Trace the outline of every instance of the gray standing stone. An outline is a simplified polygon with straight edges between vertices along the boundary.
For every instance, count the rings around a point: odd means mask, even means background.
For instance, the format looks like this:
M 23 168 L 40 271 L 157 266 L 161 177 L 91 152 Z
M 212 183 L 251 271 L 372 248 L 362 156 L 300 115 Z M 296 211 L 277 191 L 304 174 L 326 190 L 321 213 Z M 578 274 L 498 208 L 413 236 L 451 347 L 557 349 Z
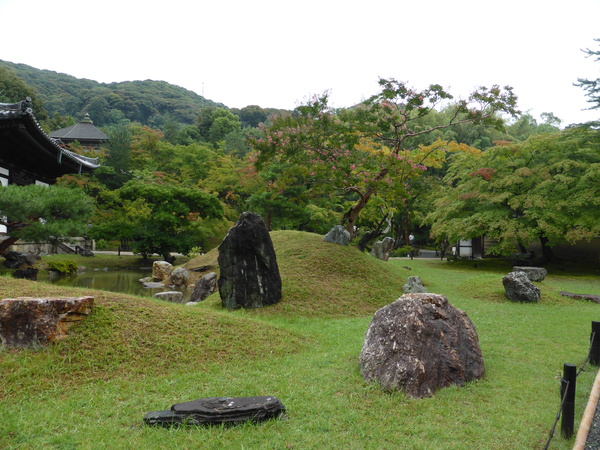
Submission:
M 404 293 L 427 293 L 427 290 L 422 283 L 422 281 L 419 276 L 412 276 L 407 279 L 407 281 L 402 288 Z
M 170 276 L 170 281 L 172 285 L 177 286 L 186 286 L 189 282 L 190 276 L 188 271 L 182 267 L 178 267 L 173 270 Z
M 203 300 L 213 293 L 215 292 L 217 284 L 217 274 L 214 272 L 210 272 L 198 280 L 195 284 L 194 290 L 191 295 L 190 302 L 198 302 Z
M 540 290 L 533 284 L 525 273 L 520 271 L 512 272 L 503 277 L 502 280 L 505 290 L 506 295 L 511 301 L 522 302 L 538 302 L 540 298 Z
M 223 306 L 229 309 L 246 308 L 254 308 L 277 304 L 281 299 L 282 285 L 273 245 L 268 231 L 261 216 L 251 212 L 243 212 L 237 222 L 228 232 L 225 238 L 218 248 L 219 253 L 218 260 L 220 271 L 220 276 L 218 280 L 218 288 Z
M 384 261 L 388 261 L 395 242 L 393 238 L 389 237 L 385 237 L 383 240 L 379 240 L 374 243 L 371 252 L 370 251 L 371 256 Z
M 154 294 L 154 297 L 158 299 L 174 303 L 185 303 L 183 299 L 183 293 L 179 291 L 165 291 L 167 292 L 162 292 Z
M 400 390 L 413 397 L 431 396 L 438 389 L 452 385 L 462 386 L 465 382 L 483 377 L 485 371 L 483 359 L 474 325 L 465 313 L 452 306 L 443 295 L 422 293 L 404 295 L 393 303 L 382 308 L 376 312 L 368 329 L 359 359 L 360 372 L 365 380 L 378 382 L 385 391 Z
M 547 271 L 545 268 L 528 266 L 513 266 L 513 272 L 522 272 L 526 274 L 530 281 L 534 281 L 536 282 L 543 281 L 547 275 Z
M 332 243 L 340 245 L 348 245 L 351 237 L 349 232 L 341 225 L 336 225 L 324 236 L 323 241 Z

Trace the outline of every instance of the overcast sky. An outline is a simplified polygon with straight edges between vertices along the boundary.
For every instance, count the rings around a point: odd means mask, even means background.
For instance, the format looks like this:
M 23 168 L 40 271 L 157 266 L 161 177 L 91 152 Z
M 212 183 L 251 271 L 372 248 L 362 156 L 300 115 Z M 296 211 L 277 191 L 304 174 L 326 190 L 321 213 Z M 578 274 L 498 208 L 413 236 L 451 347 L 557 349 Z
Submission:
M 586 57 L 580 49 L 600 50 L 595 38 L 600 38 L 600 0 L 512 0 L 492 1 L 470 0 L 358 0 L 208 0 L 117 0 L 90 1 L 72 0 L 0 0 L 0 15 L 4 30 L 0 53 L 0 59 L 103 82 L 153 79 L 179 85 L 227 106 L 240 108 L 248 105 L 292 109 L 311 95 L 330 91 L 333 107 L 349 107 L 377 92 L 379 77 L 398 79 L 420 89 L 434 82 L 445 87 L 456 97 L 464 97 L 477 86 L 511 85 L 519 98 L 519 108 L 536 116 L 551 111 L 566 124 L 600 119 L 600 110 L 583 111 L 589 107 L 582 89 L 572 85 L 579 78 L 600 78 L 600 63 Z

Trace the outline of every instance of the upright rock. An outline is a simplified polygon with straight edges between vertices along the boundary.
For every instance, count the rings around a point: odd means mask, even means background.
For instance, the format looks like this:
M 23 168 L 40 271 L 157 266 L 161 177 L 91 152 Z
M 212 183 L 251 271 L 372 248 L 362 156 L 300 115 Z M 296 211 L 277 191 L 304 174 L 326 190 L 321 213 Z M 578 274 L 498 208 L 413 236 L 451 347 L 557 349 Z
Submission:
M 422 281 L 419 276 L 412 276 L 407 279 L 407 281 L 402 288 L 404 293 L 427 293 L 427 290 L 422 283 Z
M 262 218 L 258 213 L 244 212 L 240 216 L 236 224 L 228 231 L 227 235 L 219 247 L 218 263 L 220 267 L 220 276 L 218 280 L 218 288 L 223 306 L 229 309 L 261 307 L 278 303 L 281 299 L 282 285 L 272 241 Z
M 323 241 L 340 245 L 348 245 L 351 237 L 349 232 L 341 225 L 336 225 L 324 236 Z
M 54 341 L 65 337 L 70 327 L 75 323 L 82 320 L 90 314 L 94 303 L 94 297 L 39 298 L 19 297 L 0 300 L 0 343 L 6 347 L 31 347 L 35 348 L 46 345 Z
M 371 252 L 370 251 L 371 256 L 384 261 L 388 261 L 394 244 L 394 239 L 390 237 L 386 237 L 382 240 L 379 240 L 374 243 Z
M 213 293 L 215 292 L 217 283 L 217 274 L 214 272 L 210 272 L 198 280 L 195 284 L 194 289 L 191 295 L 190 302 L 199 302 L 203 300 Z
M 165 281 L 169 279 L 173 270 L 173 265 L 166 261 L 154 261 L 152 267 L 152 278 L 156 281 Z
M 368 329 L 359 359 L 360 372 L 366 381 L 378 381 L 383 389 L 389 391 L 400 390 L 413 397 L 431 396 L 438 389 L 454 384 L 461 386 L 468 381 L 481 378 L 484 374 L 484 364 L 475 327 L 466 314 L 452 306 L 443 295 L 422 293 L 404 295 L 393 303 L 382 308 L 376 312 Z
M 530 303 L 539 301 L 541 293 L 539 289 L 531 282 L 526 273 L 520 271 L 516 271 L 508 274 L 502 278 L 502 280 L 507 298 L 516 302 L 526 302 Z
M 189 273 L 184 267 L 179 267 L 174 269 L 171 273 L 170 278 L 170 283 L 175 286 L 185 286 L 189 283 L 190 277 Z

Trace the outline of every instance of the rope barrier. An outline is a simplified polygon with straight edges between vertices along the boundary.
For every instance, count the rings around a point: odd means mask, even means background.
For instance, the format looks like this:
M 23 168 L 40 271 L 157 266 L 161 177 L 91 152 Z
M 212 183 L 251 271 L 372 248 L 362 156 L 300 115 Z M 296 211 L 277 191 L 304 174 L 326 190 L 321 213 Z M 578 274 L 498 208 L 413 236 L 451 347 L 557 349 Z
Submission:
M 549 437 L 545 446 L 543 450 L 547 450 L 554 436 L 557 424 L 561 417 L 569 389 L 570 381 L 560 377 L 561 384 L 561 388 L 562 400 L 553 425 L 549 434 Z M 590 360 L 592 355 L 592 348 L 595 342 L 595 332 L 592 332 L 590 339 L 590 346 L 588 352 L 587 358 L 583 363 L 581 367 L 577 372 L 575 378 L 576 378 L 584 371 L 586 366 Z

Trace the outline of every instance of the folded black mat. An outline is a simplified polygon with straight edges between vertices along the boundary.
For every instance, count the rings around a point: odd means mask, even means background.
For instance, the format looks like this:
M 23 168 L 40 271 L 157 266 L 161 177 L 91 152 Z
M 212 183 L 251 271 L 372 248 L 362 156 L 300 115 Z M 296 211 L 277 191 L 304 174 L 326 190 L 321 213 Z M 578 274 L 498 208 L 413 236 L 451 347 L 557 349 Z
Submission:
M 210 397 L 188 402 L 173 404 L 170 410 L 150 412 L 145 415 L 144 423 L 148 425 L 169 425 L 186 424 L 191 425 L 214 424 L 233 424 L 250 421 L 258 422 L 277 417 L 285 412 L 285 407 L 275 396 L 262 396 L 258 397 Z

